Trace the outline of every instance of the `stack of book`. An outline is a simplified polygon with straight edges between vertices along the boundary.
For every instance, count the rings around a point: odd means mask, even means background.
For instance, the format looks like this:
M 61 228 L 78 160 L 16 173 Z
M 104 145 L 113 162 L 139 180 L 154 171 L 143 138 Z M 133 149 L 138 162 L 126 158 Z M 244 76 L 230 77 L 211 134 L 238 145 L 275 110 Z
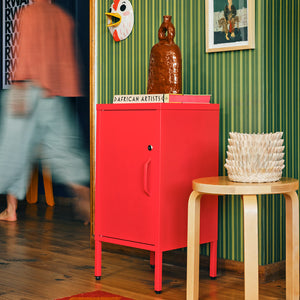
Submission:
M 137 94 L 135 95 L 115 95 L 113 101 L 113 103 L 121 103 L 119 104 L 126 103 L 210 103 L 210 95 L 201 95 L 179 94 Z

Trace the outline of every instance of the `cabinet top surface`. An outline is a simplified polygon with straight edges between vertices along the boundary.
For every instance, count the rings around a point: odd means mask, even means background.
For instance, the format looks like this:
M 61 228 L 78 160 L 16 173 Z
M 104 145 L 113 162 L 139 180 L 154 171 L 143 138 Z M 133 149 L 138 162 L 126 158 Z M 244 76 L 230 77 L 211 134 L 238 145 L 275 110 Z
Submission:
M 219 104 L 196 103 L 125 103 L 121 104 L 117 103 L 119 104 L 97 104 L 97 111 L 115 111 L 138 110 L 211 110 L 218 111 L 219 109 Z

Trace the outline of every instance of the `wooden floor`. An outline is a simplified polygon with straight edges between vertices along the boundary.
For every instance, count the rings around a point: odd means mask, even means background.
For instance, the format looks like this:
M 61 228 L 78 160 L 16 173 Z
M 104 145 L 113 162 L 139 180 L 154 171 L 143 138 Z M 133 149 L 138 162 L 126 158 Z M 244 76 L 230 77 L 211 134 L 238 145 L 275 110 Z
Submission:
M 93 273 L 94 253 L 90 247 L 89 234 L 89 228 L 74 220 L 72 214 L 72 208 L 64 206 L 48 207 L 43 203 L 36 205 L 29 205 L 22 201 L 18 211 L 19 220 L 15 223 L 0 222 L 0 300 L 37 300 L 55 299 L 89 291 L 101 290 L 129 297 L 136 300 L 159 299 L 181 300 L 185 298 L 185 268 L 167 264 L 163 264 L 163 293 L 157 296 L 153 290 L 153 283 L 154 275 L 148 260 L 116 253 L 103 252 L 103 272 L 101 281 L 96 281 Z M 207 271 L 200 271 L 200 299 L 243 299 L 243 279 L 233 274 L 219 272 L 217 280 L 210 280 Z M 260 299 L 285 299 L 285 280 L 260 285 Z M 2 206 L 4 201 L 0 201 Z

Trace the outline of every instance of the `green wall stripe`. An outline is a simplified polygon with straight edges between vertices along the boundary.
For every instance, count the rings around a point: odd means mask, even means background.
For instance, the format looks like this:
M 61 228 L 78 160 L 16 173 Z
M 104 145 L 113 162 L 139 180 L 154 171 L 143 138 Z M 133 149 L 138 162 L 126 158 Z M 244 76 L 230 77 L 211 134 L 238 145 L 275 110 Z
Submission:
M 135 13 L 135 23 L 133 31 L 126 40 L 115 43 L 106 26 L 105 14 L 113 0 L 99 1 L 99 103 L 111 103 L 114 94 L 123 94 L 146 93 L 147 88 L 149 57 L 152 46 L 159 41 L 157 33 L 163 19 L 163 15 L 171 15 L 176 31 L 175 42 L 181 48 L 183 68 L 183 94 L 211 94 L 211 102 L 220 104 L 220 136 L 219 163 L 220 175 L 226 174 L 224 168 L 229 132 L 234 131 L 250 133 L 284 131 L 285 146 L 286 148 L 284 176 L 299 178 L 300 163 L 299 142 L 300 114 L 300 72 L 299 68 L 300 50 L 300 5 L 298 0 L 281 1 L 277 0 L 256 1 L 255 50 L 250 50 L 214 53 L 205 53 L 205 1 L 191 0 L 186 1 L 176 0 L 171 1 L 159 0 L 132 0 Z M 285 204 L 283 197 L 277 195 L 268 197 L 262 196 L 259 200 L 259 263 L 263 265 L 285 259 L 285 224 L 284 220 Z M 219 229 L 218 256 L 222 258 L 243 261 L 243 219 L 242 202 L 239 197 L 219 197 Z M 207 245 L 201 247 L 201 252 L 205 254 L 210 253 Z

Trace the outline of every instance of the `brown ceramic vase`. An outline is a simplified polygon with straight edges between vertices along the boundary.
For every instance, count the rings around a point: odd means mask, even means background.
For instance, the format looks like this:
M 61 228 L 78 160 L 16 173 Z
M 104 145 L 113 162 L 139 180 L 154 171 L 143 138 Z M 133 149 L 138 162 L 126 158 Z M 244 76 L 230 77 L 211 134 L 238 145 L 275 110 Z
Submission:
M 171 94 L 182 94 L 182 64 L 181 53 L 180 49 L 174 42 L 175 33 L 175 29 L 171 21 L 172 16 L 164 16 L 164 20 L 159 29 L 158 34 L 159 42 L 152 47 L 150 56 L 149 67 L 148 81 L 147 94 L 158 94 L 162 93 Z

